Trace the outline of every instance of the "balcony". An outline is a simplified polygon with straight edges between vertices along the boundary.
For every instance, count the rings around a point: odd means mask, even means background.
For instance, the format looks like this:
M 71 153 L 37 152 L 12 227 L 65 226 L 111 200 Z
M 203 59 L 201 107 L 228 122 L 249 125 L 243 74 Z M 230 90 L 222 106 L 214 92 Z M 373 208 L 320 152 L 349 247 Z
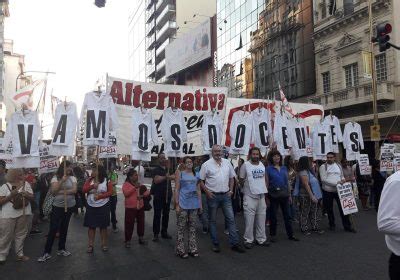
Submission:
M 160 42 L 160 43 L 165 41 L 165 40 L 176 32 L 176 22 L 170 20 L 166 22 L 166 23 L 157 33 L 157 41 Z
M 146 63 L 152 63 L 154 59 L 155 55 L 155 49 L 153 48 L 152 50 L 148 51 L 146 51 Z
M 157 72 L 163 70 L 165 68 L 166 60 L 164 59 L 160 61 L 157 65 Z
M 173 41 L 169 38 L 166 40 L 157 48 L 156 55 L 158 57 L 162 54 L 163 54 L 166 48 L 166 46 L 167 46 Z
M 318 95 L 314 97 L 309 98 L 309 103 L 315 104 L 319 104 L 323 106 L 325 110 L 329 110 L 337 108 L 342 108 L 361 104 L 365 103 L 372 102 L 373 98 L 372 95 L 371 84 L 367 83 L 351 88 L 338 91 L 328 94 L 322 95 Z M 386 101 L 395 101 L 395 92 L 393 87 L 393 83 L 389 82 L 378 82 L 377 87 L 377 100 Z
M 150 36 L 152 33 L 153 35 L 153 33 L 155 29 L 154 30 L 155 23 L 154 21 L 150 21 L 150 22 L 146 24 L 145 32 L 146 36 Z
M 153 49 L 155 41 L 155 40 L 154 36 L 149 36 L 151 37 L 147 37 L 145 38 L 146 44 L 145 42 L 146 50 L 150 50 Z
M 172 1 L 166 0 L 158 0 L 156 6 L 156 11 L 159 12 L 168 4 Z
M 151 8 L 148 10 L 146 10 L 145 14 L 145 18 L 147 24 L 148 23 L 152 20 L 154 19 L 155 13 L 154 7 L 152 8 Z
M 156 21 L 157 21 L 157 28 L 158 28 L 162 27 L 165 23 L 167 21 L 171 19 L 175 14 L 175 6 L 170 4 L 169 4 L 165 6 L 165 7 L 162 11 L 162 12 L 158 14 Z
M 145 4 L 146 8 L 146 10 L 149 10 L 153 5 L 154 7 L 154 1 L 156 0 L 146 0 Z
M 147 64 L 146 67 L 146 75 L 147 77 L 151 77 L 154 76 L 155 70 L 154 64 Z

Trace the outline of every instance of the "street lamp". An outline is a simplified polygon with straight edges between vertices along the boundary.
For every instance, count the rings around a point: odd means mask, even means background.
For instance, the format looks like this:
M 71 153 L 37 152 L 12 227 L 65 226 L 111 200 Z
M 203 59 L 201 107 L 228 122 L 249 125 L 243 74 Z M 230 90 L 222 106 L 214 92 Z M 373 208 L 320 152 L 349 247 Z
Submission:
M 18 81 L 22 75 L 25 75 L 27 73 L 35 73 L 52 74 L 56 74 L 56 72 L 44 71 L 22 71 L 21 74 L 20 72 L 16 78 L 15 90 L 17 91 L 18 89 Z

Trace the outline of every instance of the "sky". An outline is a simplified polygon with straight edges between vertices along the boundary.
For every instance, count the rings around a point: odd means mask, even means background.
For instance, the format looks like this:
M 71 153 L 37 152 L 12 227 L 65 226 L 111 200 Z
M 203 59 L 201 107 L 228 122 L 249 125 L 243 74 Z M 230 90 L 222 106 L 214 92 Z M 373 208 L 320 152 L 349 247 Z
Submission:
M 12 39 L 14 43 L 14 52 L 25 55 L 25 70 L 48 71 L 57 72 L 49 77 L 49 84 L 53 89 L 53 95 L 57 96 L 64 100 L 65 95 L 68 101 L 75 101 L 80 109 L 85 93 L 93 90 L 97 79 L 107 73 L 112 76 L 123 78 L 128 78 L 128 17 L 134 6 L 132 0 L 107 0 L 105 8 L 99 8 L 94 5 L 94 0 L 11 0 L 9 5 L 10 17 L 5 20 L 5 39 Z

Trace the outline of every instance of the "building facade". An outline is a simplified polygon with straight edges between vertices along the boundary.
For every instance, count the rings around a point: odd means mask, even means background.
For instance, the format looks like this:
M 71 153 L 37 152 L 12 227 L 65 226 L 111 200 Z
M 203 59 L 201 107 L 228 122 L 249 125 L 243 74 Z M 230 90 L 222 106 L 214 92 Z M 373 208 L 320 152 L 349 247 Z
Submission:
M 316 85 L 317 90 L 315 96 L 310 98 L 310 102 L 323 105 L 326 112 L 331 112 L 339 118 L 342 124 L 352 121 L 359 122 L 363 130 L 364 140 L 368 141 L 367 150 L 373 149 L 373 143 L 369 142 L 370 136 L 370 127 L 373 123 L 372 87 L 370 55 L 370 42 L 368 0 L 345 0 L 327 1 L 321 0 L 315 2 L 314 11 L 315 24 L 314 29 Z M 400 129 L 398 116 L 400 108 L 400 51 L 390 49 L 380 54 L 378 46 L 374 46 L 373 53 L 377 84 L 378 114 L 382 140 L 399 137 Z M 392 44 L 400 45 L 400 16 L 400 2 L 396 0 L 372 0 L 373 33 L 377 24 L 384 23 L 391 23 L 394 30 L 390 35 Z
M 0 3 L 0 131 L 4 131 L 5 129 L 5 122 L 6 110 L 4 102 L 4 71 L 5 73 L 4 64 L 4 26 L 5 18 L 9 16 L 8 4 L 8 0 Z
M 240 0 L 236 1 L 218 0 L 217 4 L 218 32 L 218 68 L 220 72 L 226 72 L 221 69 L 227 69 L 226 65 L 234 65 L 233 74 L 230 70 L 229 75 L 219 75 L 218 84 L 225 84 L 234 85 L 233 90 L 229 90 L 229 95 L 233 97 L 264 98 L 278 96 L 279 85 L 282 87 L 288 99 L 295 99 L 299 102 L 305 96 L 315 94 L 314 57 L 313 43 L 311 38 L 313 31 L 312 0 L 258 0 L 246 1 Z
M 145 55 L 146 51 L 145 38 L 145 32 L 146 28 L 145 19 L 145 0 L 138 0 L 133 2 L 132 12 L 129 17 L 128 49 L 129 76 L 129 78 L 136 81 L 145 82 L 146 80 L 146 60 Z

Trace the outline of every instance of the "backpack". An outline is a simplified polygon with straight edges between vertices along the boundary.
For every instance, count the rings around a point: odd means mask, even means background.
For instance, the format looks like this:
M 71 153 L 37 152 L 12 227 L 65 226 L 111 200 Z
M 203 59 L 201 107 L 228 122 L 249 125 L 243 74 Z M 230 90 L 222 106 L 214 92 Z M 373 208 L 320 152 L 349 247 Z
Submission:
M 22 209 L 28 206 L 29 205 L 29 201 L 28 200 L 23 198 L 22 194 L 18 192 L 10 201 L 13 205 L 13 208 L 17 210 Z M 15 189 L 18 187 L 13 186 L 12 185 L 10 189 L 10 185 L 8 183 L 6 184 L 10 192 Z

